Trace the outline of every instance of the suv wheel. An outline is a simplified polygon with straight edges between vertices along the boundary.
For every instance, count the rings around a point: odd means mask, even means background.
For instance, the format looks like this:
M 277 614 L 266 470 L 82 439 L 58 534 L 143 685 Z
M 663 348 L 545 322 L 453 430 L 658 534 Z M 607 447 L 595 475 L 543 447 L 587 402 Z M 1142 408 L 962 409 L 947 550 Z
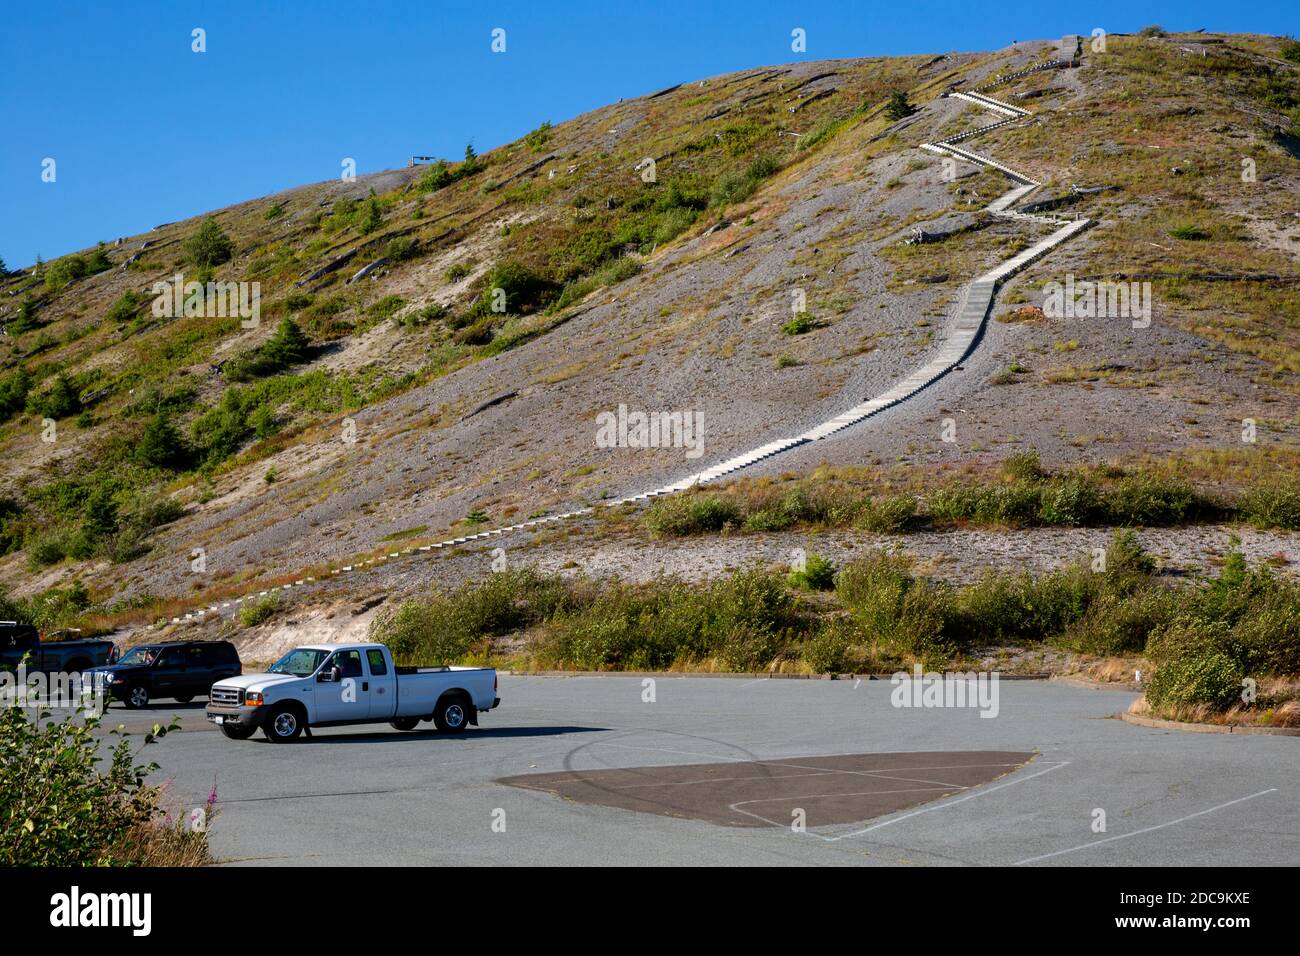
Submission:
M 303 721 L 301 715 L 293 707 L 281 706 L 272 712 L 268 717 L 264 725 L 264 731 L 268 740 L 278 743 L 287 742 L 299 737 L 303 729 Z
M 221 728 L 223 733 L 227 738 L 235 740 L 246 740 L 253 734 L 256 728 L 251 726 L 248 727 L 223 724 Z
M 125 701 L 128 707 L 135 709 L 139 709 L 148 705 L 149 701 L 149 691 L 147 687 L 143 685 L 134 685 L 128 689 Z
M 183 704 L 188 704 L 194 699 L 194 695 L 177 695 L 175 698 L 176 701 Z
M 415 717 L 401 717 L 390 722 L 391 726 L 396 730 L 401 731 L 408 731 L 412 730 L 417 726 L 419 719 Z

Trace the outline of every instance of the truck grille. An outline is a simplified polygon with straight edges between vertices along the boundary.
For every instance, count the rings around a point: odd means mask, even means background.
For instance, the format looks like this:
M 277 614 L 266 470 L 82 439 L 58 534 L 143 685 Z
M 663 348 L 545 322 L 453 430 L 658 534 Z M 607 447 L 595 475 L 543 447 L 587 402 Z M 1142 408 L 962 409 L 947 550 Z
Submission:
M 236 688 L 227 688 L 219 686 L 213 686 L 210 692 L 210 703 L 223 706 L 238 706 L 241 701 L 241 691 Z

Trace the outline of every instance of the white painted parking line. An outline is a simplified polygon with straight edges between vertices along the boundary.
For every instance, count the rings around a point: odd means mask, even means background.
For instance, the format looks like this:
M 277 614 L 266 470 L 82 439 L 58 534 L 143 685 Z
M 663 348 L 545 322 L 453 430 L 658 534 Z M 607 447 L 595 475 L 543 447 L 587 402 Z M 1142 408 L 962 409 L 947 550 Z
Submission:
M 1119 834 L 1061 850 L 1017 861 L 1014 865 L 1024 865 L 1092 848 L 1119 840 L 1126 839 L 1163 829 L 1181 823 L 1278 791 L 1276 787 L 1265 790 L 1160 824 L 1123 834 Z

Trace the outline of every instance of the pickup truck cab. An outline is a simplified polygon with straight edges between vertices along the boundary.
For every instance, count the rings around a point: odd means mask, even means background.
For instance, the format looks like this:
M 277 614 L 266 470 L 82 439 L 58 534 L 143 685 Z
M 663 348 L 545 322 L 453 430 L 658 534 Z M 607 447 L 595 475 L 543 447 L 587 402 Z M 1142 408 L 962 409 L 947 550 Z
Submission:
M 244 740 L 261 728 L 270 742 L 288 742 L 313 727 L 386 722 L 401 732 L 414 729 L 420 721 L 432 720 L 440 732 L 462 732 L 468 724 L 477 724 L 478 714 L 499 706 L 496 671 L 490 668 L 444 666 L 430 667 L 396 667 L 387 646 L 375 643 L 306 645 L 289 651 L 267 671 L 221 680 L 211 687 L 206 715 L 229 739 Z

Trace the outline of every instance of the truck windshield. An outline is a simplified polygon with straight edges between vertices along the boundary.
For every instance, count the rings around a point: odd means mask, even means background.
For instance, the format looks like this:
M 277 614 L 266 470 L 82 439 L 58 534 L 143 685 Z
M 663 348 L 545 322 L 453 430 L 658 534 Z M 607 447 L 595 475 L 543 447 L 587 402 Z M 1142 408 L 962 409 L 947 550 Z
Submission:
M 314 673 L 328 652 L 323 650 L 301 648 L 290 651 L 269 668 L 269 673 L 280 674 L 291 674 L 298 677 L 304 677 Z
M 152 648 L 138 647 L 131 650 L 120 658 L 116 663 L 121 666 L 144 665 L 152 664 L 155 657 L 155 652 Z

